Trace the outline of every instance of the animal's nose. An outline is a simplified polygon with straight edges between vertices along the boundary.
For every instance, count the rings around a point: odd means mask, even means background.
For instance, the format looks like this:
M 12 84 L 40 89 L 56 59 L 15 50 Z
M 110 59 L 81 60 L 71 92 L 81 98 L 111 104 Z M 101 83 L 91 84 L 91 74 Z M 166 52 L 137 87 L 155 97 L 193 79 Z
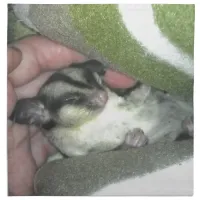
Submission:
M 108 99 L 108 95 L 107 92 L 103 91 L 100 91 L 93 93 L 91 99 L 92 104 L 102 107 L 106 105 L 104 104 L 106 104 Z

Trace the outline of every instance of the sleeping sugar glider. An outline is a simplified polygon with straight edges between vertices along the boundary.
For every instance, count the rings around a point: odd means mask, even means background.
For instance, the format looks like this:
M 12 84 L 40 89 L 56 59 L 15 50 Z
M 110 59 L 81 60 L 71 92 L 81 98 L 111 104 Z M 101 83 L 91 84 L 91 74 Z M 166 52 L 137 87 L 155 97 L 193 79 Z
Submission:
M 78 156 L 85 155 L 91 152 L 101 152 L 113 150 L 122 147 L 140 147 L 145 145 L 154 143 L 160 140 L 165 139 L 173 141 L 180 137 L 181 135 L 185 133 L 193 138 L 193 108 L 185 102 L 175 99 L 166 93 L 144 84 L 138 81 L 136 85 L 131 88 L 124 90 L 110 88 L 104 81 L 103 77 L 107 68 L 97 60 L 90 60 L 83 63 L 74 63 L 69 67 L 56 71 L 45 83 L 34 98 L 19 99 L 10 118 L 17 123 L 22 124 L 35 125 L 42 128 L 44 134 L 53 145 L 65 156 Z

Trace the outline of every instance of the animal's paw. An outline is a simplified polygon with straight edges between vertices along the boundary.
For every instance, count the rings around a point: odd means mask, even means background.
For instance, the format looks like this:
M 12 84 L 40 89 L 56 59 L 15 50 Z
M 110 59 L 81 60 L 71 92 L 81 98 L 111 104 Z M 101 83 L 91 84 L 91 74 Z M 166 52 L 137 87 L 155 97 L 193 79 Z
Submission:
M 125 141 L 126 145 L 133 147 L 141 147 L 147 144 L 148 142 L 148 140 L 147 135 L 146 137 L 142 129 L 138 128 L 134 128 L 136 129 L 133 129 L 133 131 L 128 133 L 126 136 Z
M 185 130 L 188 132 L 189 136 L 193 137 L 193 128 L 194 130 L 193 116 L 191 116 L 189 117 L 182 121 L 184 122 L 182 124 L 184 129 Z

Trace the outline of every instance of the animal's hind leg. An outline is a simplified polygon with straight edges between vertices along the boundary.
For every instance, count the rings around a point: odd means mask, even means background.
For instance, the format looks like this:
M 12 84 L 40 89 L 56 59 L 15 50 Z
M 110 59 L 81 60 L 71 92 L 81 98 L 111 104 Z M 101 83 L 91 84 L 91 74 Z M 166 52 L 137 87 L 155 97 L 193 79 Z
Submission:
M 189 117 L 184 120 L 183 119 L 182 125 L 184 130 L 187 131 L 187 132 L 189 136 L 193 137 L 193 135 L 194 129 L 193 131 L 194 127 L 193 120 L 193 116 L 191 116 Z
M 127 134 L 125 138 L 125 145 L 129 146 L 130 147 L 141 147 L 147 144 L 148 143 L 148 139 L 146 135 L 144 134 L 143 130 L 139 128 L 134 128 L 136 129 L 132 129 L 134 130 L 128 133 Z
M 175 132 L 175 131 L 171 133 L 166 135 L 165 138 L 165 139 L 173 141 L 177 141 L 184 140 L 192 139 L 193 137 L 193 116 L 192 116 L 185 118 L 182 122 L 181 124 L 180 122 L 181 126 L 180 131 Z

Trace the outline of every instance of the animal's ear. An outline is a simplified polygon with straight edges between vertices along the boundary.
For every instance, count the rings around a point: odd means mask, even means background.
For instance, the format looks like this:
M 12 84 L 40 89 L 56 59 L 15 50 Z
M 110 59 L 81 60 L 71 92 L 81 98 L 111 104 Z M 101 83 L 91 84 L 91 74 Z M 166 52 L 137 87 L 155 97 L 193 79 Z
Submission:
M 45 108 L 43 104 L 38 100 L 34 98 L 26 98 L 24 99 L 18 100 L 14 109 L 9 119 L 19 124 L 31 125 L 41 125 L 47 122 L 50 118 L 50 116 L 48 112 Z
M 100 76 L 104 76 L 107 68 L 104 64 L 99 61 L 94 59 L 90 59 L 92 60 L 88 60 L 82 63 L 74 64 L 73 63 L 73 67 L 82 67 L 88 69 L 89 71 L 98 73 Z

